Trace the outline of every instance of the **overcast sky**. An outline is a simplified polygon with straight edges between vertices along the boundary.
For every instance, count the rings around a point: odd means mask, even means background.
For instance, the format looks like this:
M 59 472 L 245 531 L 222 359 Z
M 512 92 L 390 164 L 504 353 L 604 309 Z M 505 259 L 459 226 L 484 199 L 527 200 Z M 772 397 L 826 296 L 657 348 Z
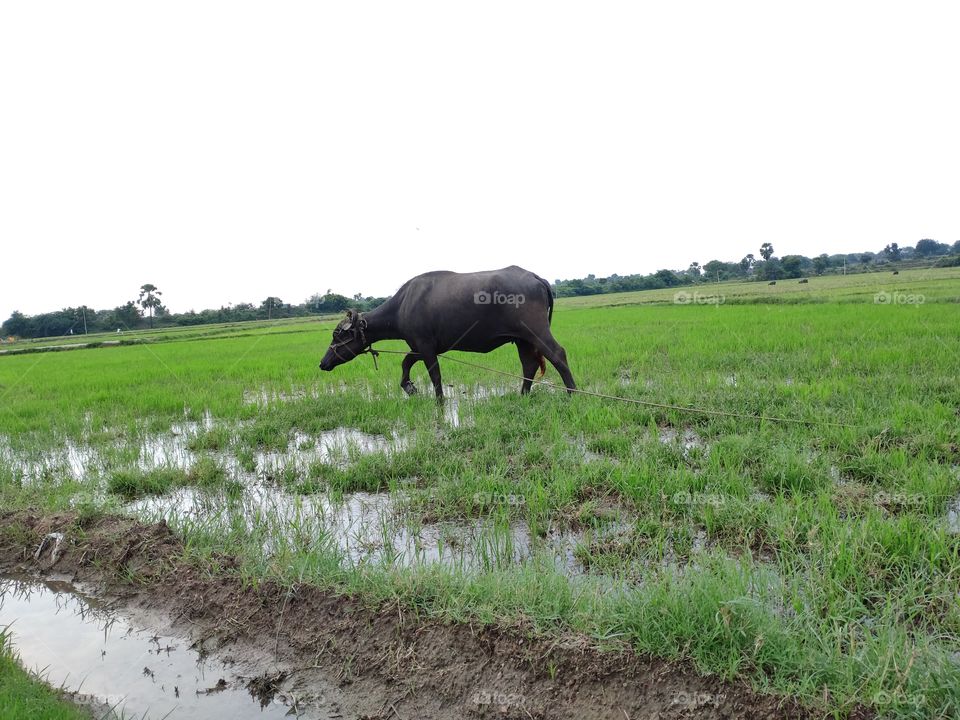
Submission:
M 770 240 L 779 254 L 878 250 L 891 241 L 910 246 L 924 236 L 951 243 L 960 238 L 960 7 L 956 3 L 748 2 L 435 2 L 7 2 L 0 4 L 0 321 L 16 308 L 30 314 L 83 303 L 103 309 L 134 298 L 143 282 L 158 284 L 171 311 L 279 297 L 297 303 L 316 291 L 388 295 L 411 276 L 431 269 L 476 270 L 519 264 L 551 279 L 685 267 L 693 260 L 738 259 Z

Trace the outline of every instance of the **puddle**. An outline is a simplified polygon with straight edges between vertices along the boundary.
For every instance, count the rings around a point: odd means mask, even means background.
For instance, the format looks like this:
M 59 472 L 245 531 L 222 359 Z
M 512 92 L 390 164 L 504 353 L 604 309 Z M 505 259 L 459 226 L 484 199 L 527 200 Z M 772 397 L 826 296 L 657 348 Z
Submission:
M 99 465 L 99 454 L 90 447 L 78 444 L 68 439 L 62 446 L 35 452 L 21 452 L 12 448 L 8 438 L 0 436 L 0 462 L 11 474 L 14 478 L 26 483 L 39 482 L 45 479 L 65 475 L 78 479 L 85 477 L 95 467 Z
M 602 461 L 607 459 L 605 456 L 589 449 L 587 442 L 582 436 L 573 441 L 574 446 L 576 447 L 583 463 L 589 463 Z M 619 463 L 614 457 L 614 459 L 618 465 Z
M 658 437 L 660 442 L 666 444 L 679 444 L 682 446 L 684 457 L 688 457 L 693 451 L 707 451 L 707 443 L 700 435 L 690 428 L 679 429 L 667 426 L 659 429 Z
M 478 385 L 474 386 L 454 385 L 444 385 L 443 419 L 446 423 L 454 428 L 473 424 L 473 404 L 477 401 L 508 394 L 512 392 L 519 392 L 519 384 L 515 389 L 504 386 L 486 386 Z M 432 393 L 432 387 L 428 390 Z
M 234 453 L 227 451 L 193 451 L 190 446 L 194 438 L 219 426 L 208 410 L 199 421 L 183 421 L 172 424 L 169 431 L 142 435 L 101 452 L 98 448 L 68 439 L 61 446 L 42 450 L 22 450 L 13 447 L 9 437 L 0 436 L 0 464 L 16 482 L 35 483 L 47 479 L 69 479 L 80 481 L 103 476 L 105 466 L 113 463 L 108 451 L 133 449 L 136 453 L 135 466 L 142 470 L 169 467 L 188 470 L 201 455 L 214 457 L 226 471 L 242 481 L 273 474 L 288 466 L 304 470 L 313 462 L 327 462 L 343 467 L 359 454 L 396 451 L 406 446 L 406 439 L 396 435 L 388 437 L 366 433 L 350 428 L 342 427 L 321 433 L 314 437 L 298 431 L 292 432 L 286 450 L 259 451 L 255 453 L 256 471 L 244 470 Z M 454 428 L 472 424 L 474 402 L 517 391 L 507 386 L 478 386 L 448 385 L 442 410 L 443 422 Z M 264 405 L 277 402 L 290 402 L 309 397 L 318 397 L 321 392 L 339 392 L 341 387 L 330 386 L 323 390 L 318 388 L 277 391 L 265 389 L 244 392 L 244 401 L 251 404 Z M 243 423 L 233 423 L 231 429 L 241 428 Z
M 319 397 L 319 392 L 314 388 L 309 391 L 303 388 L 293 388 L 287 391 L 275 390 L 264 388 L 257 390 L 243 390 L 243 403 L 249 405 L 256 405 L 260 407 L 264 407 L 272 404 L 294 402 L 302 400 L 309 397 L 315 399 Z
M 341 380 L 308 387 L 292 387 L 288 389 L 281 390 L 265 387 L 244 390 L 242 396 L 244 404 L 262 407 L 279 403 L 290 403 L 308 399 L 318 399 L 323 395 L 334 395 L 347 393 L 355 395 L 359 393 L 367 399 L 373 399 L 373 394 L 369 386 L 358 386 Z M 391 390 L 401 392 L 398 386 L 391 386 Z
M 654 390 L 657 386 L 657 382 L 654 378 L 643 377 L 640 369 L 621 367 L 616 374 L 617 383 L 622 387 L 630 387 L 636 385 L 648 390 Z
M 303 474 L 312 463 L 323 462 L 345 467 L 356 455 L 383 452 L 393 452 L 406 446 L 405 438 L 395 436 L 391 438 L 342 427 L 320 433 L 314 436 L 298 431 L 292 431 L 286 448 L 282 450 L 259 451 L 254 454 L 255 468 L 252 472 L 245 469 L 231 451 L 193 451 L 189 445 L 201 432 L 213 429 L 217 425 L 207 413 L 203 420 L 174 423 L 168 432 L 143 436 L 132 441 L 136 454 L 135 466 L 142 470 L 169 467 L 187 470 L 202 456 L 213 457 L 230 474 L 244 483 L 275 474 L 286 467 L 293 467 Z M 82 481 L 101 476 L 104 471 L 104 456 L 95 448 L 68 440 L 62 447 L 41 451 L 20 451 L 12 448 L 8 439 L 0 436 L 0 465 L 4 465 L 15 481 L 34 483 L 47 479 L 70 479 Z
M 315 436 L 295 430 L 291 434 L 286 448 L 282 450 L 259 450 L 254 453 L 255 468 L 253 472 L 244 471 L 235 455 L 229 452 L 195 452 L 190 447 L 190 442 L 198 433 L 198 428 L 187 428 L 180 426 L 172 434 L 148 437 L 142 441 L 138 465 L 142 470 L 149 470 L 161 466 L 189 469 L 201 455 L 215 458 L 229 474 L 242 481 L 273 476 L 290 466 L 304 476 L 311 463 L 322 462 L 344 467 L 358 454 L 395 451 L 404 447 L 407 443 L 401 438 L 390 439 L 384 436 L 365 433 L 355 429 L 342 427 L 322 432 Z
M 369 386 L 365 385 L 361 387 L 349 384 L 345 380 L 307 387 L 293 387 L 282 390 L 264 387 L 253 390 L 244 390 L 242 396 L 244 404 L 265 407 L 272 404 L 297 402 L 307 399 L 318 399 L 323 395 L 334 395 L 346 393 L 355 394 L 359 392 L 367 399 L 371 399 L 373 395 Z
M 951 534 L 960 534 L 960 495 L 951 501 L 947 508 L 946 523 L 947 532 Z
M 295 430 L 286 451 L 262 451 L 255 454 L 259 475 L 273 475 L 292 465 L 304 476 L 309 466 L 317 461 L 344 467 L 349 464 L 351 457 L 357 454 L 365 454 L 396 451 L 406 444 L 400 437 L 392 440 L 383 436 L 366 433 L 355 429 L 341 427 L 312 436 Z
M 495 520 L 487 517 L 423 523 L 408 517 L 405 493 L 354 493 L 334 500 L 327 495 L 292 496 L 273 487 L 265 486 L 249 489 L 240 499 L 187 487 L 166 496 L 146 498 L 126 507 L 146 522 L 164 520 L 175 528 L 182 523 L 221 535 L 240 532 L 244 538 L 259 543 L 266 557 L 316 551 L 332 552 L 344 567 L 382 566 L 396 569 L 440 565 L 459 572 L 473 573 L 530 565 L 552 570 L 572 581 L 597 580 L 606 587 L 624 572 L 635 580 L 657 570 L 683 571 L 693 558 L 712 549 L 705 531 L 699 530 L 684 544 L 688 550 L 679 553 L 669 537 L 658 546 L 661 553 L 647 560 L 639 556 L 606 570 L 592 562 L 591 556 L 609 547 L 632 547 L 633 519 L 625 514 L 595 526 L 548 526 L 538 534 L 523 520 Z
M 261 537 L 264 552 L 270 554 L 284 549 L 322 546 L 336 551 L 345 563 L 352 566 L 383 564 L 395 567 L 441 564 L 465 571 L 488 569 L 524 563 L 538 557 L 569 577 L 585 572 L 574 556 L 575 549 L 586 537 L 582 531 L 548 529 L 544 537 L 535 536 L 524 521 L 498 522 L 485 518 L 456 522 L 419 523 L 404 517 L 402 494 L 357 492 L 335 500 L 326 495 L 295 496 L 264 485 L 250 488 L 240 499 L 187 487 L 165 496 L 144 498 L 126 507 L 145 521 L 165 520 L 175 527 L 178 522 L 202 525 L 209 530 L 226 533 L 241 528 L 252 537 Z
M 229 720 L 285 718 L 294 713 L 290 707 L 275 701 L 263 705 L 249 693 L 233 668 L 218 660 L 204 659 L 182 639 L 160 635 L 150 629 L 138 627 L 68 583 L 0 576 L 0 627 L 10 626 L 11 641 L 24 667 L 41 675 L 47 683 L 113 709 L 116 716 L 151 719 L 204 718 Z M 312 709 L 310 717 L 333 717 Z

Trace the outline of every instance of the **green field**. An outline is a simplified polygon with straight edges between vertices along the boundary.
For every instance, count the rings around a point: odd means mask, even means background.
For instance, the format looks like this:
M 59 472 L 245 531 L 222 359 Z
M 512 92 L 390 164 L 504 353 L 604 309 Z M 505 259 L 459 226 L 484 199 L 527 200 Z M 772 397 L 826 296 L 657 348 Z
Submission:
M 544 633 L 576 631 L 601 646 L 614 640 L 662 657 L 691 659 L 701 671 L 745 678 L 759 688 L 800 697 L 809 706 L 842 714 L 861 703 L 891 718 L 960 716 L 960 524 L 952 514 L 960 488 L 960 269 L 789 281 L 710 285 L 558 301 L 552 326 L 581 389 L 641 401 L 629 403 L 536 387 L 529 398 L 517 395 L 519 381 L 441 359 L 449 401 L 440 409 L 430 395 L 403 396 L 398 356 L 362 357 L 326 375 L 317 369 L 334 321 L 256 323 L 206 337 L 198 327 L 148 344 L 0 357 L 0 507 L 142 513 L 146 520 L 163 512 L 200 560 L 219 550 L 239 557 L 250 580 L 272 577 L 345 589 L 453 619 L 532 624 Z M 399 558 L 387 539 L 366 553 L 344 550 L 327 515 L 312 511 L 319 499 L 343 505 L 360 492 L 390 494 L 391 515 L 381 520 L 382 535 L 425 533 L 434 543 L 412 558 Z M 352 428 L 384 442 L 317 457 L 295 453 L 336 428 Z M 520 372 L 515 350 L 510 345 L 486 356 L 453 354 L 503 372 Z M 209 503 L 210 514 L 181 512 L 161 498 L 194 487 L 193 505 Z M 189 459 L 167 462 L 152 449 L 183 437 Z M 660 407 L 664 405 L 791 420 L 761 420 Z M 263 497 L 294 505 L 296 513 L 282 514 Z M 413 380 L 426 391 L 426 371 L 418 364 Z M 258 473 L 258 462 L 270 455 L 271 471 Z M 681 289 L 690 302 L 672 302 Z

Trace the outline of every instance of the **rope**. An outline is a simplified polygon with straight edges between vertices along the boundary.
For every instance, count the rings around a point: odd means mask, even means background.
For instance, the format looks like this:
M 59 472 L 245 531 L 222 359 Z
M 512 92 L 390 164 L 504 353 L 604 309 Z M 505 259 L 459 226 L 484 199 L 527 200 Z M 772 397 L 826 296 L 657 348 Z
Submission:
M 819 420 L 810 420 L 716 410 L 687 406 L 682 406 L 648 401 L 591 391 L 583 389 L 562 387 L 548 381 L 529 378 L 517 374 L 499 370 L 451 356 L 439 354 L 437 356 L 468 366 L 496 374 L 537 384 L 556 390 L 563 390 L 574 393 L 648 407 L 714 416 L 802 425 L 817 425 L 855 429 L 859 429 L 859 426 L 843 423 Z M 375 367 L 377 354 L 383 353 L 404 355 L 411 354 L 419 354 L 412 351 L 375 350 L 371 347 L 359 354 L 370 354 L 374 357 Z

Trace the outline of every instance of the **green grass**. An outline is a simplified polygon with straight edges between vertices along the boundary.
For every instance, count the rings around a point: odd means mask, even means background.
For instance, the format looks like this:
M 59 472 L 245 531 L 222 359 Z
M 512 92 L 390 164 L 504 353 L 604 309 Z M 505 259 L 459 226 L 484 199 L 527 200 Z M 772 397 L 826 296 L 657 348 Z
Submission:
M 723 305 L 672 304 L 673 290 L 560 300 L 552 325 L 581 388 L 653 404 L 631 404 L 536 389 L 530 397 L 519 398 L 513 381 L 441 359 L 444 380 L 460 389 L 509 387 L 507 394 L 460 400 L 461 424 L 453 428 L 429 395 L 406 399 L 399 387 L 399 358 L 382 355 L 379 373 L 366 357 L 323 375 L 316 366 L 329 341 L 332 322 L 273 324 L 226 336 L 123 347 L 0 358 L 0 433 L 18 455 L 44 456 L 70 440 L 98 448 L 102 462 L 84 483 L 69 478 L 67 460 L 60 460 L 31 482 L 14 466 L 0 466 L 0 501 L 6 506 L 118 508 L 124 499 L 190 484 L 209 491 L 211 514 L 172 517 L 192 556 L 215 562 L 216 551 L 237 555 L 251 584 L 269 577 L 348 590 L 455 620 L 530 624 L 538 633 L 580 632 L 602 645 L 625 642 L 645 653 L 692 660 L 701 670 L 746 680 L 841 715 L 859 703 L 892 717 L 952 717 L 960 713 L 960 613 L 955 585 L 960 574 L 960 539 L 944 520 L 960 489 L 960 334 L 957 330 L 960 270 L 942 270 L 810 279 L 810 284 L 728 284 L 709 290 L 726 295 Z M 440 520 L 485 523 L 475 541 L 479 567 L 401 567 L 390 562 L 348 563 L 316 516 L 287 518 L 265 511 L 250 525 L 238 509 L 249 502 L 222 461 L 229 454 L 249 472 L 258 453 L 284 449 L 295 431 L 312 436 L 342 426 L 405 440 L 397 450 L 284 468 L 268 481 L 296 495 L 377 491 L 392 493 L 409 528 Z M 514 565 L 510 523 L 523 523 L 536 537 L 550 528 L 583 530 L 573 554 L 592 572 L 572 583 L 539 553 L 531 562 Z M 142 442 L 186 420 L 201 422 L 207 411 L 216 422 L 189 442 L 201 460 L 190 472 L 143 471 L 137 463 Z M 501 371 L 520 372 L 515 350 L 508 346 L 486 356 L 459 355 Z M 784 423 L 676 411 L 654 403 L 787 418 L 804 422 Z M 658 437 L 664 426 L 695 433 L 701 442 L 689 449 Z M 920 304 L 874 303 L 877 291 L 925 297 Z M 427 390 L 426 371 L 418 365 L 413 380 Z
M 33 720 L 90 720 L 91 714 L 62 698 L 60 694 L 24 670 L 19 664 L 10 644 L 7 631 L 0 631 L 0 720 L 22 720 L 27 717 Z

